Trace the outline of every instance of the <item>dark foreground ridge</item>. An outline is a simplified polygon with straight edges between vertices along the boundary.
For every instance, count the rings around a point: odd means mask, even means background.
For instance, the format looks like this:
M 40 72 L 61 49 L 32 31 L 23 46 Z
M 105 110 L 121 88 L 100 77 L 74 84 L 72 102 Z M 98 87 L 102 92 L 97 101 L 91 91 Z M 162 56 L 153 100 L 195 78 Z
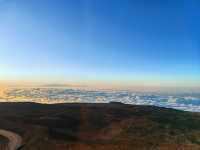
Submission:
M 19 134 L 23 139 L 23 146 L 19 149 L 24 150 L 200 150 L 200 114 L 152 106 L 141 106 L 127 105 L 113 102 L 109 104 L 80 104 L 76 103 L 70 104 L 53 104 L 49 105 L 45 104 L 27 103 L 0 103 L 0 129 L 7 130 Z

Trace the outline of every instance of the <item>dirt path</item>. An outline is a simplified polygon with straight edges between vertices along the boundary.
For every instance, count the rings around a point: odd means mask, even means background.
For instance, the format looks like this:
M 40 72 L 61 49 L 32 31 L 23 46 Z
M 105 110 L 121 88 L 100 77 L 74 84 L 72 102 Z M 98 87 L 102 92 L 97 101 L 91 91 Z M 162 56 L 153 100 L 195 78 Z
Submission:
M 18 135 L 17 134 L 10 131 L 5 130 L 1 129 L 0 130 L 0 135 L 5 137 L 9 140 L 8 147 L 6 150 L 15 150 L 21 146 L 22 144 L 22 138 Z

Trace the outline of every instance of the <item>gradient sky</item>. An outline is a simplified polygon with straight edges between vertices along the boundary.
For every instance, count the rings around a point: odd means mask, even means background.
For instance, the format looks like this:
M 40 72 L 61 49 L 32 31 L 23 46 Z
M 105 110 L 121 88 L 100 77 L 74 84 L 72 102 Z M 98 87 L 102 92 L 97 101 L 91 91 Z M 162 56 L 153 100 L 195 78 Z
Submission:
M 131 85 L 150 85 L 173 86 L 200 86 L 200 0 L 0 0 L 0 80 L 5 81 L 22 80 L 39 81 L 56 82 L 60 83 L 65 82 L 106 82 Z

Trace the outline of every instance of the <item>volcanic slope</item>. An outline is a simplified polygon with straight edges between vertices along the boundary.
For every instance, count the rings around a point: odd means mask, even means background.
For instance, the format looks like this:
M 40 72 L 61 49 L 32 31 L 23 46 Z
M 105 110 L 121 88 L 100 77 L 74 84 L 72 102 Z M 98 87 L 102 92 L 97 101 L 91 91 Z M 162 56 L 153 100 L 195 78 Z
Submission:
M 0 129 L 2 129 L 10 131 L 20 135 L 23 139 L 23 143 L 22 150 L 42 150 L 46 149 L 51 150 L 64 150 L 68 149 L 73 150 L 200 150 L 200 114 L 152 106 L 143 106 L 127 105 L 118 103 L 102 104 L 80 104 L 76 103 L 70 104 L 53 104 L 49 105 L 45 104 L 27 103 L 0 103 Z

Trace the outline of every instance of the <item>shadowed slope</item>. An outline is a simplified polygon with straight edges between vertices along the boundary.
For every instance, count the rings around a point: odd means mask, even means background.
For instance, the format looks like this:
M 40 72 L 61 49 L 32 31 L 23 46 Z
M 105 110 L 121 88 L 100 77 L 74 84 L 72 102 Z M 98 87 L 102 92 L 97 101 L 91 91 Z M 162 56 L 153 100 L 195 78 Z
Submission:
M 133 149 L 144 150 L 148 149 L 161 150 L 174 150 L 178 149 L 182 150 L 198 150 L 200 147 L 200 117 L 199 113 L 193 113 L 152 106 L 142 106 L 126 105 L 117 103 L 105 104 L 64 104 L 46 105 L 30 103 L 2 103 L 0 106 L 0 119 L 1 121 L 0 128 L 8 129 L 17 132 L 24 138 L 25 144 L 22 149 L 26 150 L 55 149 L 63 150 L 69 148 L 73 150 L 83 149 L 84 150 L 113 150 L 124 150 Z

